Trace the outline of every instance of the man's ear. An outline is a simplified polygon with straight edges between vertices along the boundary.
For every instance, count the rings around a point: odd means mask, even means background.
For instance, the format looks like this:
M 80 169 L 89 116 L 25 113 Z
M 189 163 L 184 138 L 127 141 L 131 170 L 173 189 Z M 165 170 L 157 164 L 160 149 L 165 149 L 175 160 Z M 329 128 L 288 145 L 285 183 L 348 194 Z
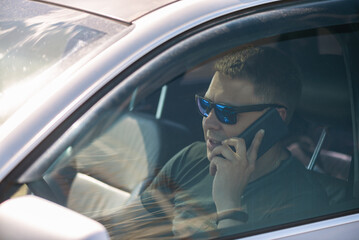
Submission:
M 287 115 L 287 110 L 284 108 L 276 108 L 276 109 L 284 122 L 286 121 Z

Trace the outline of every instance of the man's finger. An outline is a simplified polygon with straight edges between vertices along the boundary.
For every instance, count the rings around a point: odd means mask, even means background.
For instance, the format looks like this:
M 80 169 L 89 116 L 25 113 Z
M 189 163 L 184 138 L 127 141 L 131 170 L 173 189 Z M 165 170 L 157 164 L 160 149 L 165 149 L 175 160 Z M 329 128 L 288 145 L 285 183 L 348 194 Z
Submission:
M 210 155 L 211 155 L 212 158 L 217 157 L 215 156 L 221 155 L 224 149 L 225 148 L 221 145 L 216 147 L 212 150 L 212 151 Z
M 250 164 L 254 164 L 257 159 L 259 147 L 261 143 L 265 133 L 264 129 L 260 129 L 256 134 L 249 149 L 248 154 L 248 160 Z
M 210 166 L 209 171 L 211 176 L 215 176 L 215 175 L 217 171 L 221 166 L 221 164 L 224 164 L 223 159 L 224 158 L 218 157 L 214 157 L 210 163 Z
M 217 166 L 215 161 L 212 160 L 210 163 L 210 165 L 209 172 L 211 176 L 215 176 L 217 170 Z
M 238 154 L 245 153 L 246 153 L 247 149 L 246 150 L 246 145 L 244 139 L 240 138 L 230 138 L 223 141 L 222 144 L 224 144 L 232 148 L 231 150 Z M 234 147 L 234 151 L 233 149 Z
M 223 161 L 223 158 L 229 160 L 232 158 L 233 154 L 233 153 L 232 149 L 228 148 L 230 147 L 226 145 L 220 145 L 222 146 L 217 146 L 211 153 L 211 158 L 220 157 Z

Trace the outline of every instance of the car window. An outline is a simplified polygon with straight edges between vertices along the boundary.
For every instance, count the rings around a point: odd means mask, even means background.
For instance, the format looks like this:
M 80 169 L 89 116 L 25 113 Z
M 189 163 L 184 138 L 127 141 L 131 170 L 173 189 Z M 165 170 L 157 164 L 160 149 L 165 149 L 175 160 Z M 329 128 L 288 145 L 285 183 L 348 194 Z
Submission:
M 357 57 L 352 49 L 358 42 L 358 24 L 348 24 L 349 15 L 342 19 L 325 14 L 328 19 L 314 21 L 316 14 L 311 14 L 303 26 L 288 18 L 288 25 L 279 24 L 267 29 L 272 20 L 270 15 L 260 18 L 255 14 L 247 22 L 232 18 L 215 21 L 189 32 L 153 51 L 141 59 L 124 74 L 118 76 L 90 100 L 91 108 L 65 130 L 57 128 L 64 133 L 47 149 L 35 149 L 43 154 L 30 165 L 31 159 L 22 164 L 24 173 L 13 183 L 12 179 L 1 184 L 6 193 L 19 190 L 14 196 L 21 194 L 33 194 L 47 199 L 101 222 L 114 239 L 131 238 L 194 238 L 239 237 L 319 221 L 348 213 L 357 208 L 356 198 L 357 160 L 357 104 L 354 100 L 357 82 Z M 246 129 L 250 129 L 248 136 L 256 134 L 255 142 L 241 140 Z M 264 125 L 255 121 L 269 115 Z M 306 11 L 292 11 L 287 14 L 302 14 Z M 258 123 L 259 128 L 249 126 L 253 123 Z M 257 131 L 266 125 L 266 132 Z M 260 149 L 264 145 L 269 146 L 265 151 Z M 258 158 L 259 150 L 265 152 Z
M 48 92 L 61 87 L 64 81 L 50 81 L 58 76 L 71 66 L 79 64 L 90 55 L 94 56 L 125 33 L 128 25 L 114 22 L 84 13 L 41 3 L 17 0 L 15 1 L 6 1 L 2 4 L 0 28 L 0 66 L 1 70 L 0 77 L 0 105 L 2 110 L 0 114 L 0 126 L 4 123 L 14 112 L 37 93 L 46 88 Z
M 115 239 L 123 237 L 138 238 L 151 236 L 166 238 L 170 236 L 208 238 L 233 235 L 240 236 L 269 227 L 309 220 L 357 207 L 353 198 L 353 173 L 351 169 L 354 160 L 353 123 L 350 82 L 348 74 L 348 59 L 345 39 L 357 39 L 351 25 L 329 28 L 322 28 L 285 34 L 231 49 L 205 61 L 172 79 L 161 79 L 156 82 L 135 82 L 125 89 L 119 88 L 116 93 L 105 97 L 68 130 L 66 134 L 44 155 L 48 158 L 58 157 L 47 170 L 42 179 L 27 183 L 29 192 L 44 197 L 97 220 L 104 224 Z M 242 194 L 243 208 L 249 217 L 247 221 L 232 227 L 218 228 L 218 215 L 212 194 L 214 177 L 210 175 L 205 139 L 204 125 L 208 118 L 200 116 L 194 95 L 204 96 L 214 102 L 221 96 L 219 103 L 232 105 L 222 95 L 213 95 L 208 91 L 216 70 L 216 65 L 223 56 L 249 48 L 263 48 L 278 51 L 294 64 L 302 85 L 301 96 L 288 126 L 289 133 L 280 141 L 290 154 L 270 171 L 249 182 Z M 279 72 L 289 70 L 278 66 Z M 237 118 L 245 118 L 245 114 L 240 113 Z M 269 80 L 269 86 L 276 83 Z M 257 68 L 265 69 L 264 65 Z M 225 201 L 220 199 L 217 204 Z

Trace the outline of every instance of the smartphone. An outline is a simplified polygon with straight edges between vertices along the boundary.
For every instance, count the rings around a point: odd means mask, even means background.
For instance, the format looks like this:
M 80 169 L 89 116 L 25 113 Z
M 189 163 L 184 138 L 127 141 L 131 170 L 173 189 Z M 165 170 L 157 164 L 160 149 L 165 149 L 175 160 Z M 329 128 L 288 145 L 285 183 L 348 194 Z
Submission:
M 260 129 L 264 129 L 265 133 L 261 143 L 258 150 L 257 159 L 261 156 L 266 152 L 276 143 L 288 134 L 288 130 L 287 126 L 284 122 L 275 107 L 269 110 L 253 123 L 238 136 L 239 138 L 243 138 L 245 141 L 247 149 L 249 148 L 253 140 L 255 135 Z

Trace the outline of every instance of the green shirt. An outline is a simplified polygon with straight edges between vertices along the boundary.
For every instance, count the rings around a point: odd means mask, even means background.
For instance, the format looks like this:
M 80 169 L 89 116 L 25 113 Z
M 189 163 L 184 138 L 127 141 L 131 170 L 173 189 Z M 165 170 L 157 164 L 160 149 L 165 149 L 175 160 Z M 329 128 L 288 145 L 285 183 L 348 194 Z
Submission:
M 172 230 L 174 234 L 189 234 L 216 229 L 216 208 L 212 196 L 213 177 L 209 173 L 209 161 L 206 155 L 206 146 L 204 142 L 196 142 L 185 148 L 173 157 L 163 168 L 150 186 L 141 196 L 142 205 L 150 212 L 159 217 L 167 216 L 172 222 Z M 286 221 L 295 220 L 304 215 L 313 213 L 327 204 L 326 193 L 299 161 L 291 157 L 282 162 L 280 166 L 268 174 L 248 184 L 242 196 L 242 202 L 249 216 L 246 226 L 260 222 L 269 222 L 274 223 L 284 219 Z

